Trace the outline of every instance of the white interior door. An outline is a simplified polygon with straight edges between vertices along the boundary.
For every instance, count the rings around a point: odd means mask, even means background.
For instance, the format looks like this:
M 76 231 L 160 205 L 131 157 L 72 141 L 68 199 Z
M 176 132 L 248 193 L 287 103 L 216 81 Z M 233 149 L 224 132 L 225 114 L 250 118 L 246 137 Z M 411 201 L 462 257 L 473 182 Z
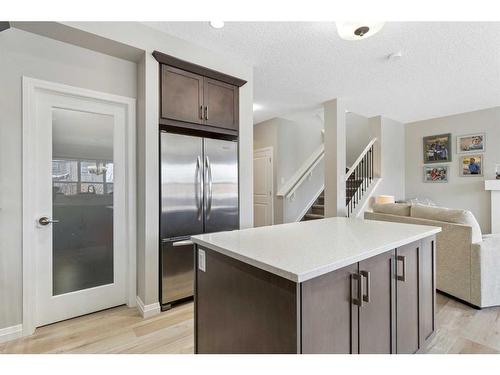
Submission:
M 272 225 L 274 222 L 273 198 L 274 194 L 273 189 L 273 152 L 272 148 L 266 148 L 262 149 L 254 150 L 254 227 Z
M 36 266 L 36 303 L 35 326 L 39 326 L 127 303 L 127 277 L 126 188 L 126 107 L 104 101 L 62 95 L 48 91 L 38 91 L 35 98 L 36 147 L 32 151 L 36 156 L 35 169 L 31 172 L 35 174 L 34 215 L 35 258 Z

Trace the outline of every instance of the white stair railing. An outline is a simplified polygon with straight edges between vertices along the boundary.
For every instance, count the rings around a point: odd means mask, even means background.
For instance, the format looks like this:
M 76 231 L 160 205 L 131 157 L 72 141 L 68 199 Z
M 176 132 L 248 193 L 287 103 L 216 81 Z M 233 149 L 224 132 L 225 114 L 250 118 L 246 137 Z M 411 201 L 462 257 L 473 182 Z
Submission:
M 346 201 L 347 215 L 349 218 L 363 200 L 365 194 L 374 180 L 374 145 L 378 138 L 373 138 L 368 144 L 352 166 L 351 167 L 345 177 L 346 187 Z

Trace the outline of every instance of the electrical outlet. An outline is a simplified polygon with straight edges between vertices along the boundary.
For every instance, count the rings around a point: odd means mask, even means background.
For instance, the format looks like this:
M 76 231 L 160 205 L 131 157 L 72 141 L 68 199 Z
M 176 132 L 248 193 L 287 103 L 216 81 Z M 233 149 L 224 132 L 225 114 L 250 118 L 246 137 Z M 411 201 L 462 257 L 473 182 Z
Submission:
M 204 272 L 206 272 L 206 255 L 204 250 L 199 249 L 198 252 L 198 269 Z

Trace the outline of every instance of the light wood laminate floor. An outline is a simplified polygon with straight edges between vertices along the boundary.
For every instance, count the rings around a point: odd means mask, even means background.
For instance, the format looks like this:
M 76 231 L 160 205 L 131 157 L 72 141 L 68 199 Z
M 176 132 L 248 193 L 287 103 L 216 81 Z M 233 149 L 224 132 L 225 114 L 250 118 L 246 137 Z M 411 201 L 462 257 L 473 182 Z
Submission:
M 33 336 L 23 338 L 0 344 L 0 353 L 166 353 L 193 353 L 193 303 L 191 302 L 176 307 L 157 316 L 145 320 L 140 317 L 136 309 L 131 309 L 124 306 L 38 328 Z M 424 353 L 500 353 L 500 307 L 476 310 L 438 293 L 437 298 L 437 324 L 438 328 L 434 337 L 423 350 Z
M 189 302 L 178 306 L 170 310 L 148 319 L 143 319 L 135 308 L 130 308 L 123 306 L 72 319 L 38 328 L 34 335 L 0 344 L 0 353 L 138 353 L 193 353 L 194 344 L 193 331 L 193 303 Z
M 493 354 L 500 353 L 500 307 L 495 307 L 478 310 L 470 307 L 455 300 L 438 293 L 436 298 L 437 320 L 437 329 L 435 335 L 423 350 L 424 353 L 437 354 Z

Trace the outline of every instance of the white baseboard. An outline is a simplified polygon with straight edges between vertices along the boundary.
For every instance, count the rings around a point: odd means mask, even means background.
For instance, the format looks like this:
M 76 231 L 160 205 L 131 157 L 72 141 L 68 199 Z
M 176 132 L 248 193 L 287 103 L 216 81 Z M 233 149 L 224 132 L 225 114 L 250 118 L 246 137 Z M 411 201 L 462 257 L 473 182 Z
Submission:
M 12 340 L 18 338 L 22 336 L 22 324 L 12 326 L 0 329 L 0 343 Z
M 137 307 L 138 309 L 143 318 L 146 319 L 161 313 L 160 304 L 157 302 L 152 304 L 146 305 L 144 303 L 140 298 L 139 296 L 136 297 Z

